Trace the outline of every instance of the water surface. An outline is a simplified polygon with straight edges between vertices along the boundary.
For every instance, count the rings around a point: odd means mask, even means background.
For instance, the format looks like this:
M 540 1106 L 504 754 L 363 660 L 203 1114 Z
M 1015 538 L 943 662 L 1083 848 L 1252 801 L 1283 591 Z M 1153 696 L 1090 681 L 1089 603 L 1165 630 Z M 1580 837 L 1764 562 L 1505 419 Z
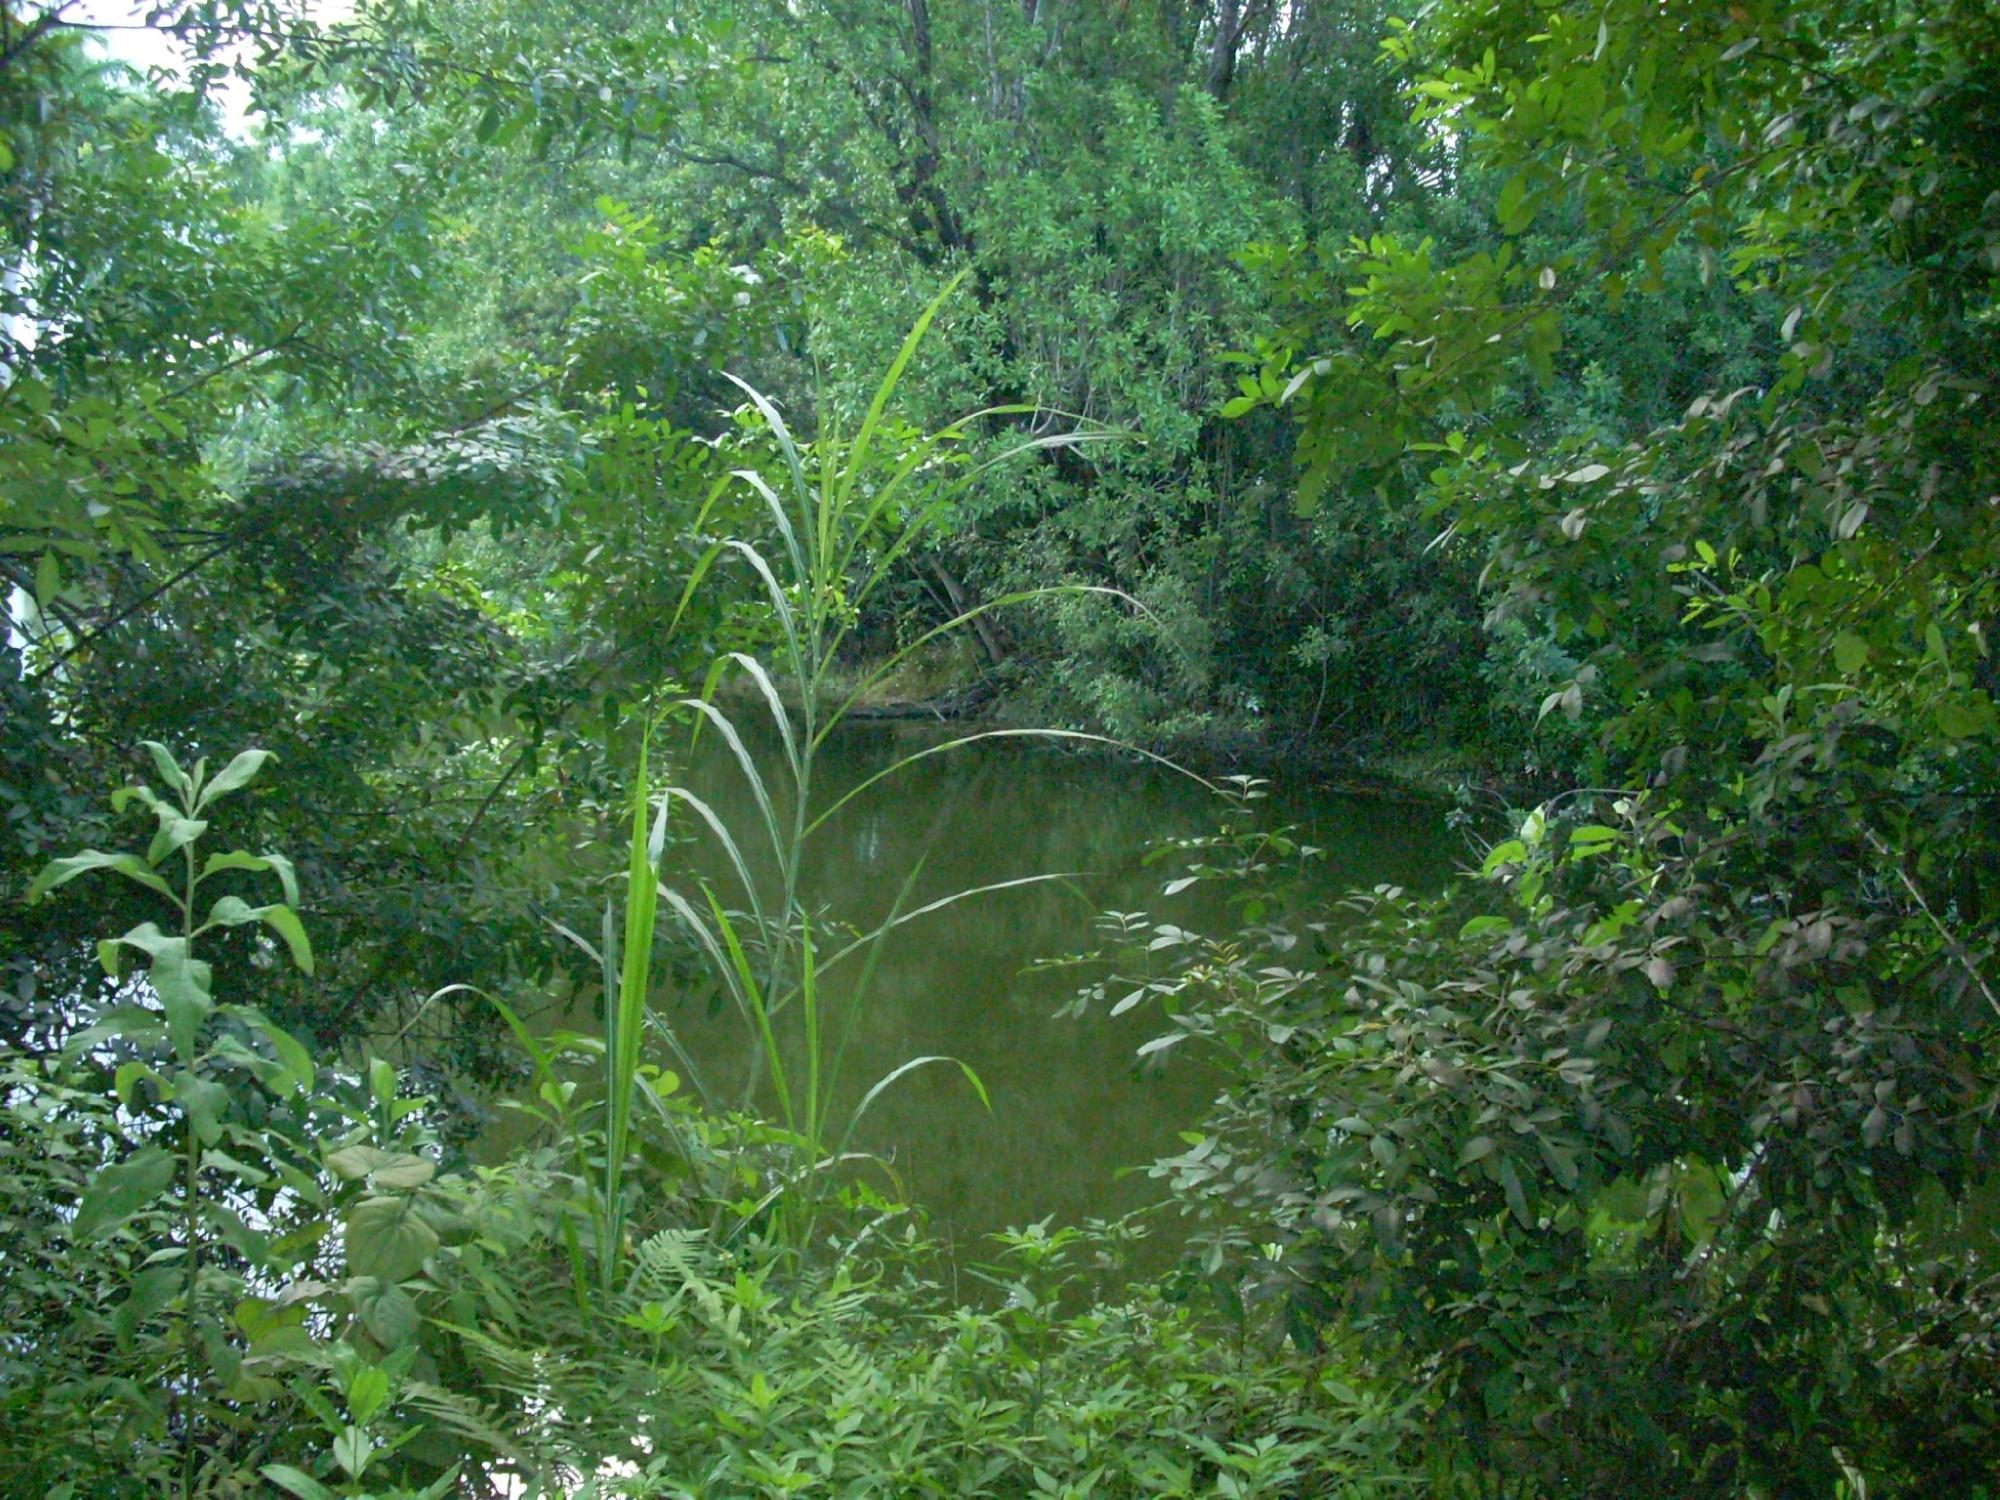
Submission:
M 1197 781 L 1137 760 L 1062 753 L 1018 742 L 986 742 L 922 759 L 851 801 L 812 838 L 802 896 L 832 919 L 864 930 L 886 918 L 915 870 L 904 911 L 972 887 L 1058 871 L 1075 878 L 981 895 L 903 925 L 886 939 L 840 1065 L 837 1119 L 882 1075 L 913 1056 L 948 1053 L 972 1066 L 988 1089 L 990 1114 L 955 1070 L 935 1066 L 907 1076 L 875 1104 L 854 1143 L 889 1157 L 912 1200 L 928 1210 L 935 1230 L 962 1249 L 992 1230 L 1053 1215 L 1061 1223 L 1121 1213 L 1153 1200 L 1159 1188 L 1137 1168 L 1181 1148 L 1176 1135 L 1199 1121 L 1217 1083 L 1200 1059 L 1174 1051 L 1165 1066 L 1142 1066 L 1135 1049 L 1162 1028 L 1147 1005 L 1114 1019 L 1097 1005 L 1081 1018 L 1057 1015 L 1101 968 L 1036 971 L 1035 964 L 1092 947 L 1096 913 L 1112 908 L 1199 930 L 1224 930 L 1217 886 L 1162 893 L 1177 866 L 1141 862 L 1157 841 L 1215 832 L 1231 808 Z M 1455 856 L 1438 804 L 1278 787 L 1251 814 L 1266 826 L 1291 825 L 1327 854 L 1308 866 L 1311 885 L 1328 900 L 1352 886 L 1438 884 Z M 716 1095 L 733 1100 L 744 1089 L 750 1052 L 741 1018 L 712 991 L 668 989 L 657 1000 Z M 846 725 L 821 753 L 812 803 L 818 808 L 920 746 L 946 737 L 930 726 Z M 740 768 L 715 744 L 677 772 L 749 845 L 757 811 Z M 720 881 L 723 864 L 710 848 L 686 847 L 669 856 L 686 890 L 693 870 Z M 852 976 L 823 998 L 830 1016 L 845 1016 Z M 800 1071 L 796 1014 L 782 1030 L 792 1072 Z M 756 749 L 768 780 L 781 781 L 775 746 Z

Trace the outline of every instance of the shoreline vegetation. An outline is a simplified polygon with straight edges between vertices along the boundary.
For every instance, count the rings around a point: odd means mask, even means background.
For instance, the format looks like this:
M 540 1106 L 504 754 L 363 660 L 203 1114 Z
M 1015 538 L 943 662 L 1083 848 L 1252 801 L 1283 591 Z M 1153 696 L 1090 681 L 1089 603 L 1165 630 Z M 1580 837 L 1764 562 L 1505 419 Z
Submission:
M 1318 738 L 1303 728 L 1236 721 L 1208 725 L 1163 741 L 1137 736 L 1130 742 L 1135 748 L 1159 754 L 1212 780 L 1243 776 L 1272 781 L 1283 778 L 1301 790 L 1443 802 L 1474 786 L 1499 798 L 1501 779 L 1464 747 L 1442 743 L 1430 749 L 1412 745 L 1358 746 Z M 852 681 L 873 683 L 846 716 L 853 725 L 940 726 L 961 733 L 1038 727 L 1049 722 L 1009 687 L 1026 669 L 1015 667 L 960 673 L 956 655 L 876 680 L 880 661 L 844 666 Z M 1057 753 L 1116 758 L 1129 752 L 1107 745 L 1042 746 Z M 797 685 L 780 677 L 776 684 L 789 707 L 798 706 Z M 1507 799 L 1516 804 L 1527 798 L 1526 786 L 1515 786 Z M 836 702 L 845 689 L 836 689 L 827 699 Z

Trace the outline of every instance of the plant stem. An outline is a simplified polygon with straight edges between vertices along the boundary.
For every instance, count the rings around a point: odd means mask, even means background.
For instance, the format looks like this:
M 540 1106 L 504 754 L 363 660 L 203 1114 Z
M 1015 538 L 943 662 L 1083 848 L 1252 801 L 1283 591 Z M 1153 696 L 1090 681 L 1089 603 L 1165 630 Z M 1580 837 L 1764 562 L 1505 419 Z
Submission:
M 199 1188 L 200 1144 L 192 1114 L 183 1106 L 182 1110 L 185 1132 L 184 1155 L 184 1238 L 186 1265 L 182 1319 L 182 1375 L 181 1488 L 182 1500 L 193 1500 L 195 1479 L 195 1396 L 199 1357 L 196 1311 L 200 1270 L 199 1239 Z M 199 880 L 195 865 L 194 840 L 183 846 L 186 872 L 182 909 L 186 962 L 192 963 L 194 901 Z M 185 799 L 191 817 L 193 812 L 191 796 Z

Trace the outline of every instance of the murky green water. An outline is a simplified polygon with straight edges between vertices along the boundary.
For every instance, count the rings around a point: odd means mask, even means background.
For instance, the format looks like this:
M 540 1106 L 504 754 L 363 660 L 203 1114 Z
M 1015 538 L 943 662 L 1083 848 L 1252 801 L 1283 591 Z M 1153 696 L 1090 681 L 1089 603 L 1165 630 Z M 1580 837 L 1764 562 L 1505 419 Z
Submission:
M 1212 887 L 1162 895 L 1167 869 L 1140 863 L 1154 841 L 1215 831 L 1228 809 L 1199 783 L 1146 764 L 999 742 L 928 757 L 860 796 L 813 837 L 803 897 L 835 920 L 868 929 L 889 914 L 912 869 L 921 866 L 904 910 L 968 888 L 1048 872 L 1072 872 L 1076 880 L 985 894 L 900 927 L 887 939 L 842 1063 L 836 1108 L 841 1117 L 875 1080 L 908 1058 L 939 1052 L 965 1060 L 983 1080 L 993 1105 L 989 1114 L 954 1070 L 930 1067 L 901 1080 L 864 1121 L 855 1144 L 888 1155 L 913 1200 L 928 1209 L 935 1229 L 963 1247 L 992 1230 L 1054 1214 L 1060 1222 L 1117 1214 L 1149 1202 L 1158 1189 L 1138 1168 L 1179 1148 L 1175 1134 L 1197 1122 L 1217 1082 L 1197 1059 L 1178 1055 L 1164 1068 L 1142 1068 L 1134 1050 L 1159 1028 L 1145 1007 L 1114 1020 L 1099 1006 L 1082 1019 L 1057 1017 L 1079 984 L 1077 971 L 1030 971 L 1033 964 L 1091 946 L 1095 914 L 1110 907 L 1196 928 L 1223 921 Z M 1268 823 L 1298 825 L 1303 839 L 1328 851 L 1309 877 L 1326 894 L 1387 881 L 1422 887 L 1442 881 L 1456 852 L 1437 805 L 1316 793 L 1279 786 L 1256 814 Z M 751 1051 L 741 1017 L 710 994 L 662 995 L 663 1008 L 716 1096 L 734 1099 L 744 1086 Z M 813 801 L 819 807 L 913 749 L 943 738 L 933 726 L 849 725 L 822 754 Z M 678 774 L 745 837 L 756 816 L 742 771 L 715 745 Z M 689 848 L 674 856 L 694 868 L 720 877 L 721 860 Z M 836 986 L 825 1002 L 837 1018 L 849 991 Z M 797 1053 L 796 1014 L 783 1040 Z

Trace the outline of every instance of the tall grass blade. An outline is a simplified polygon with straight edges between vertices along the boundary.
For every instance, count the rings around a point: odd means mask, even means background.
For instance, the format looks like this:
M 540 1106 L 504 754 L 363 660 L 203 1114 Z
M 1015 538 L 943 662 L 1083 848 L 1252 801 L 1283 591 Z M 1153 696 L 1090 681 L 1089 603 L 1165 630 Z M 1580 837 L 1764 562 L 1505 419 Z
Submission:
M 804 773 L 790 717 L 772 680 L 761 663 L 747 653 L 731 652 L 728 659 L 738 664 L 757 686 L 769 709 L 783 746 L 788 767 L 795 783 L 802 779 Z
M 761 815 L 781 873 L 787 872 L 790 865 L 790 851 L 765 782 L 732 721 L 714 705 L 698 698 L 680 700 L 682 705 L 691 709 L 713 724 L 728 746 L 742 771 Z M 676 787 L 673 794 L 685 798 L 684 789 Z
M 696 939 L 709 959 L 713 970 L 730 994 L 746 1021 L 753 1020 L 752 1010 L 733 965 L 726 956 L 721 942 L 687 899 L 671 888 L 662 886 L 659 894 L 681 919 Z
M 657 862 L 664 837 L 668 802 L 663 798 L 656 821 L 649 825 L 648 736 L 642 737 L 633 792 L 633 819 L 621 938 L 622 962 L 617 986 L 608 1008 L 607 1142 L 603 1196 L 604 1242 L 597 1247 L 601 1290 L 610 1292 L 621 1264 L 624 1214 L 622 1173 L 629 1145 L 633 1102 L 647 1010 L 658 892 Z
M 909 911 L 894 914 L 875 928 L 844 945 L 819 965 L 823 975 L 848 957 L 885 937 L 890 931 L 968 899 L 1007 890 L 1053 883 L 1065 885 L 1081 877 L 1082 872 L 1053 872 L 1015 878 L 964 888 Z M 1070 885 L 1082 909 L 1095 911 L 1095 904 L 1079 889 Z
M 846 507 L 867 459 L 887 406 L 939 311 L 965 280 L 971 268 L 967 267 L 956 274 L 923 311 L 905 339 L 873 398 L 849 450 L 847 464 L 833 495 L 837 506 Z
M 706 891 L 715 932 L 721 937 L 753 1017 L 786 1128 L 796 1130 L 796 1115 L 779 1045 L 771 1023 L 771 1008 L 750 964 L 734 924 L 711 892 Z
M 807 668 L 795 614 L 784 589 L 760 552 L 746 542 L 732 541 L 729 545 L 745 557 L 763 582 L 777 614 L 794 676 L 803 685 L 807 680 Z M 811 706 L 809 699 L 803 708 L 810 718 Z
M 674 786 L 668 790 L 668 797 L 687 806 L 716 836 L 724 851 L 733 872 L 744 889 L 753 919 L 761 929 L 768 925 L 760 898 L 759 885 L 727 824 L 706 801 L 681 786 Z
M 802 497 L 810 493 L 800 452 L 787 424 L 772 402 L 760 391 L 735 375 L 723 371 L 724 377 L 744 392 L 759 412 L 780 448 L 791 476 L 795 493 Z M 810 527 L 810 516 L 802 511 L 801 517 Z
M 786 514 L 783 502 L 765 479 L 753 470 L 739 470 L 736 475 L 750 485 L 764 500 L 785 547 L 796 576 L 803 579 L 810 576 L 807 554 L 802 551 L 793 522 Z M 791 607 L 787 604 L 781 608 L 781 617 L 789 617 Z M 748 549 L 748 544 L 739 541 L 732 544 L 740 548 Z
M 854 1132 L 870 1109 L 885 1092 L 906 1076 L 924 1067 L 943 1064 L 956 1067 L 968 1082 L 988 1113 L 992 1112 L 991 1102 L 986 1089 L 978 1074 L 964 1061 L 948 1055 L 925 1055 L 905 1061 L 880 1078 L 864 1095 L 848 1118 L 836 1155 L 845 1153 Z

